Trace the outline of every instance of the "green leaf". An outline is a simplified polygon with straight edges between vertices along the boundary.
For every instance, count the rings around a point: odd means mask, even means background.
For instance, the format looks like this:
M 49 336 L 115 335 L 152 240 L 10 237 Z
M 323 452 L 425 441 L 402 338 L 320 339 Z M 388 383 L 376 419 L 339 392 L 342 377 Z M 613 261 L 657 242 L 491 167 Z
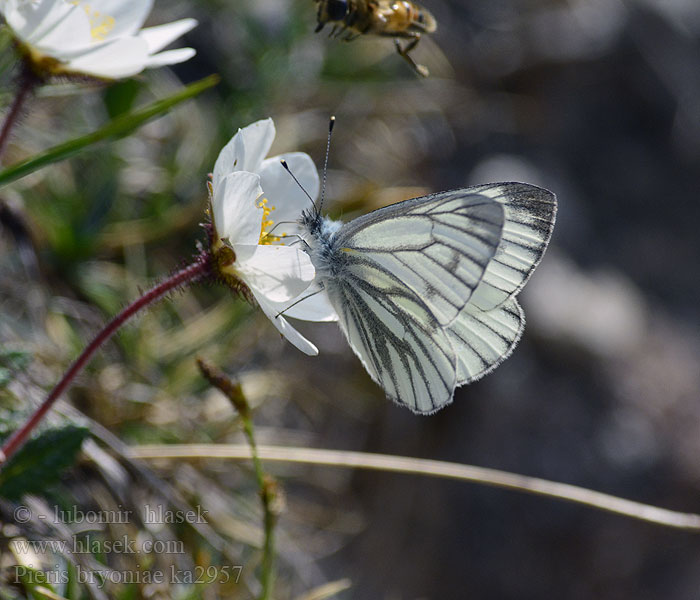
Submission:
M 10 47 L 13 40 L 10 28 L 2 24 L 0 27 L 0 75 L 3 75 L 11 70 L 16 64 L 16 59 Z M 1 91 L 0 96 L 11 98 L 11 94 L 5 90 Z
M 26 369 L 32 359 L 31 353 L 25 351 L 0 349 L 0 364 L 8 368 L 15 370 L 22 370 Z
M 26 352 L 11 350 L 0 350 L 0 389 L 4 388 L 12 379 L 14 373 L 18 371 L 24 371 L 32 360 L 32 355 Z
M 6 387 L 12 379 L 12 371 L 4 367 L 0 367 L 0 389 Z
M 65 159 L 93 145 L 105 140 L 115 140 L 124 137 L 146 122 L 166 112 L 177 104 L 194 97 L 217 84 L 220 79 L 218 75 L 212 75 L 189 85 L 179 92 L 168 97 L 157 101 L 144 108 L 117 117 L 96 131 L 61 144 L 44 152 L 9 167 L 0 173 L 0 186 L 21 178 L 45 166 Z
M 73 464 L 84 439 L 90 434 L 87 428 L 71 424 L 63 427 L 46 430 L 30 440 L 8 463 L 0 472 L 0 496 L 12 500 L 17 500 L 27 493 L 42 494 L 48 486 L 58 481 L 62 471 Z
M 130 111 L 142 86 L 138 80 L 134 79 L 127 79 L 129 80 L 117 82 L 107 88 L 104 94 L 104 101 L 109 117 L 113 119 Z

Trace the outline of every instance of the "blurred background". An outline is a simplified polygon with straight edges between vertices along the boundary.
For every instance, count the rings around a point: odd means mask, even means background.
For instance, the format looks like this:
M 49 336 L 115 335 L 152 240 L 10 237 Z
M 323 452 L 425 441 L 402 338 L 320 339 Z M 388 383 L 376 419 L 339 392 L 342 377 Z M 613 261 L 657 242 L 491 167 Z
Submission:
M 254 409 L 259 443 L 387 453 L 475 464 L 569 483 L 681 511 L 700 512 L 700 207 L 700 4 L 694 0 L 425 0 L 439 26 L 413 53 L 432 75 L 420 80 L 396 54 L 391 40 L 364 36 L 348 44 L 314 32 L 316 9 L 312 0 L 156 1 L 152 24 L 192 15 L 201 23 L 184 40 L 198 52 L 189 62 L 107 87 L 58 83 L 43 89 L 27 110 L 4 158 L 6 165 L 97 127 L 111 117 L 165 96 L 212 72 L 222 76 L 219 86 L 120 140 L 33 174 L 0 190 L 0 330 L 2 427 L 7 431 L 41 398 L 106 320 L 153 282 L 184 264 L 202 239 L 207 176 L 222 145 L 243 125 L 272 115 L 278 131 L 272 153 L 303 149 L 322 166 L 329 114 L 337 117 L 329 164 L 326 209 L 345 220 L 386 204 L 425 193 L 492 181 L 528 181 L 557 193 L 560 213 L 549 250 L 521 297 L 528 321 L 524 336 L 512 357 L 485 379 L 457 391 L 454 404 L 427 418 L 388 403 L 352 354 L 335 325 L 303 324 L 299 328 L 320 347 L 320 356 L 309 359 L 280 338 L 262 314 L 218 287 L 199 287 L 175 295 L 126 327 L 91 363 L 46 426 L 65 444 L 86 438 L 75 459 L 39 473 L 0 500 L 1 597 L 23 598 L 28 589 L 10 581 L 11 539 L 68 539 L 77 529 L 36 522 L 19 525 L 10 519 L 18 501 L 33 507 L 78 506 L 93 510 L 166 501 L 169 506 L 201 506 L 208 511 L 207 528 L 151 527 L 135 521 L 124 530 L 131 537 L 183 540 L 187 552 L 152 559 L 187 564 L 243 564 L 242 582 L 234 586 L 113 586 L 106 598 L 244 598 L 256 592 L 261 523 L 254 477 L 248 463 L 213 459 L 134 462 L 121 444 L 243 442 L 240 423 L 226 400 L 203 381 L 194 361 L 199 355 L 241 381 Z M 323 584 L 348 579 L 352 586 L 332 597 L 398 600 L 449 598 L 697 599 L 700 594 L 700 537 L 569 504 L 502 490 L 417 476 L 274 464 L 266 466 L 284 488 L 285 507 L 280 517 L 277 598 L 322 598 L 307 593 Z M 3 105 L 10 101 L 15 65 L 9 46 L 1 52 Z M 97 590 L 85 587 L 64 597 L 99 597 Z M 98 563 L 133 560 L 125 556 L 89 556 Z

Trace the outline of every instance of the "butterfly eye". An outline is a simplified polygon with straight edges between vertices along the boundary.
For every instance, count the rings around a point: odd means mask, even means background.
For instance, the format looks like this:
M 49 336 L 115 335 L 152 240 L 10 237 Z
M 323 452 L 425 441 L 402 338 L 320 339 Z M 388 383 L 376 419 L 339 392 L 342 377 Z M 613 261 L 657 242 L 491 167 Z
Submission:
M 330 0 L 327 4 L 327 12 L 330 20 L 337 21 L 343 20 L 347 13 L 348 9 L 348 4 L 346 0 Z

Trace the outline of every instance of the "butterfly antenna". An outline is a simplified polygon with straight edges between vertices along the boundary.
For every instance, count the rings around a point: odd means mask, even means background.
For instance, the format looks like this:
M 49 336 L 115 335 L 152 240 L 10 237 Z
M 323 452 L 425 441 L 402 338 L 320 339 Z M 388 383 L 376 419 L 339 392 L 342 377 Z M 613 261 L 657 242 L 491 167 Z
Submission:
M 322 182 L 322 187 L 320 200 L 318 210 L 319 214 L 320 213 L 325 195 L 327 176 L 327 172 L 329 155 L 331 140 L 332 132 L 334 127 L 335 121 L 335 116 L 331 116 L 329 122 L 329 127 L 328 132 L 326 152 L 323 171 Z
M 292 172 L 289 167 L 288 163 L 284 159 L 280 159 L 280 163 L 293 179 L 304 193 L 310 201 L 315 210 L 315 203 L 313 199 L 308 192 Z

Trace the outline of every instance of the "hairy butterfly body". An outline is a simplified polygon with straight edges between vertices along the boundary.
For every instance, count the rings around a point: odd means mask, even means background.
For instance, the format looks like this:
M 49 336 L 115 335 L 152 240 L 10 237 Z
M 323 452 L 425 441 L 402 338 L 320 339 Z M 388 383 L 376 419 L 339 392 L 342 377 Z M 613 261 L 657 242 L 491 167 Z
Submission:
M 455 388 L 483 377 L 509 356 L 523 332 L 524 316 L 515 297 L 538 264 L 548 244 L 555 221 L 556 199 L 550 191 L 523 183 L 497 183 L 438 193 L 384 207 L 345 224 L 322 217 L 316 210 L 305 212 L 301 220 L 309 253 L 317 272 L 317 279 L 338 314 L 342 332 L 374 381 L 383 387 L 388 397 L 418 413 L 429 414 L 452 402 Z

